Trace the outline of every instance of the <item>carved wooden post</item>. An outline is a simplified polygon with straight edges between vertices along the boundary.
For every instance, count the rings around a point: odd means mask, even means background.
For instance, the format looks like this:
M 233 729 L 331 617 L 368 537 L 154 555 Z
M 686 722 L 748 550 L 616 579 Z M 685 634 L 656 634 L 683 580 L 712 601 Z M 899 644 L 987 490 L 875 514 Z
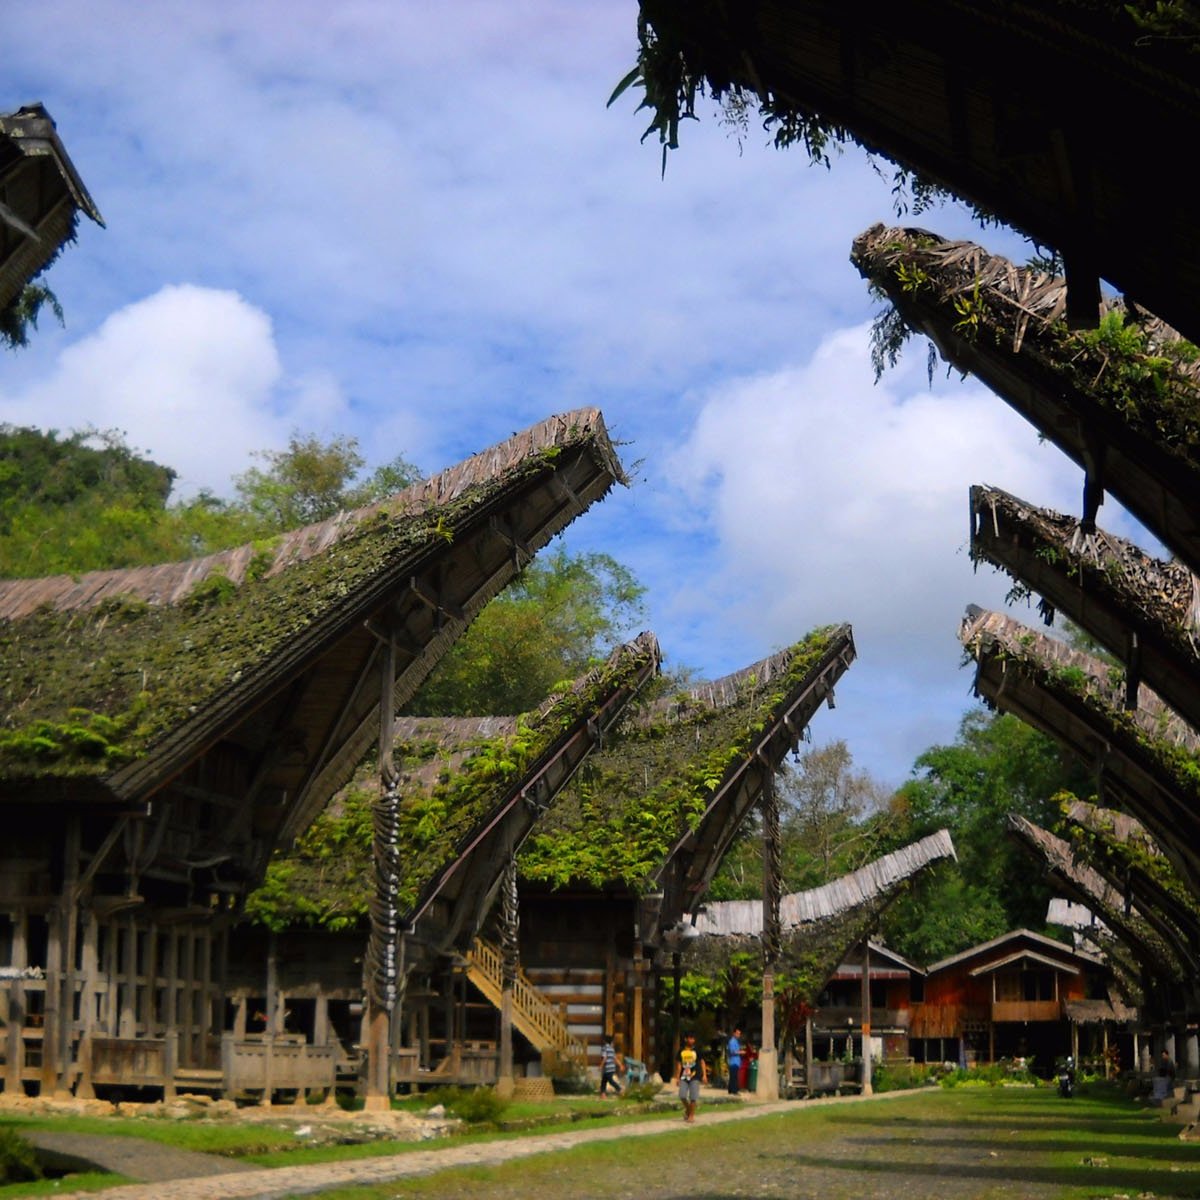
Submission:
M 780 823 L 778 798 L 775 788 L 774 770 L 769 762 L 762 761 L 763 781 L 761 802 L 763 825 L 763 965 L 762 1038 L 759 1054 L 756 1095 L 768 1099 L 778 1099 L 778 1071 L 775 1029 L 774 974 L 780 951 L 780 909 L 781 887 L 779 859 Z
M 374 893 L 370 905 L 370 931 L 366 958 L 368 994 L 367 999 L 367 1070 L 365 1108 L 369 1111 L 387 1111 L 390 1101 L 391 1020 L 398 994 L 397 944 L 399 939 L 397 890 L 398 866 L 397 858 L 398 778 L 393 759 L 396 647 L 390 629 L 382 651 L 379 754 L 381 793 L 373 812 Z
M 502 981 L 500 1017 L 499 1069 L 496 1092 L 505 1099 L 511 1097 L 515 1089 L 513 1058 L 512 1021 L 513 1015 L 513 994 L 519 963 L 519 914 L 515 857 L 510 856 L 501 884 L 501 900 L 500 923 L 501 927 Z
M 871 1047 L 871 996 L 869 950 L 869 942 L 864 939 L 862 951 L 861 986 L 861 1003 L 862 1071 L 861 1080 L 862 1096 L 873 1095 Z

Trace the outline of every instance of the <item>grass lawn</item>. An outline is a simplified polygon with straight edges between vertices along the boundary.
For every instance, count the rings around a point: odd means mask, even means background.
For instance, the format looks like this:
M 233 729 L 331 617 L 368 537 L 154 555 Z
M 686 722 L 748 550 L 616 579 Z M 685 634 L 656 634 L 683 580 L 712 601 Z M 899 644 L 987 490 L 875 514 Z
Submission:
M 1200 1197 L 1200 1144 L 1181 1143 L 1177 1130 L 1114 1089 L 1092 1088 L 1067 1101 L 1050 1089 L 963 1087 L 926 1090 L 866 1103 L 795 1104 L 782 1113 L 728 1123 L 718 1123 L 719 1105 L 702 1105 L 697 1125 L 684 1128 L 677 1115 L 639 1114 L 620 1104 L 605 1105 L 609 1120 L 570 1119 L 600 1107 L 584 1098 L 509 1108 L 506 1119 L 563 1117 L 552 1125 L 538 1124 L 529 1134 L 629 1128 L 628 1135 L 498 1164 L 469 1163 L 422 1177 L 323 1192 L 325 1200 L 373 1200 L 409 1196 L 451 1199 L 469 1192 L 497 1200 L 578 1200 L 582 1197 L 635 1197 L 639 1200 L 724 1200 L 742 1196 L 832 1200 L 1021 1198 Z M 475 1132 L 435 1142 L 374 1141 L 358 1145 L 304 1146 L 295 1137 L 295 1126 L 229 1121 L 47 1117 L 0 1121 L 11 1126 L 150 1138 L 181 1148 L 226 1154 L 267 1167 L 434 1150 L 454 1158 L 492 1152 L 495 1144 L 520 1139 L 525 1133 Z M 0 1186 L 0 1198 L 62 1192 L 64 1184 Z M 113 1176 L 72 1177 L 71 1189 L 126 1182 Z
M 636 1197 L 640 1200 L 720 1200 L 740 1196 L 855 1200 L 870 1196 L 899 1200 L 1003 1198 L 1200 1197 L 1200 1145 L 1179 1142 L 1177 1130 L 1113 1090 L 1098 1089 L 1067 1102 L 1050 1089 L 959 1088 L 924 1092 L 880 1102 L 805 1108 L 759 1120 L 705 1126 L 703 1110 L 696 1126 L 668 1135 L 621 1139 L 493 1166 L 469 1166 L 367 1188 L 344 1188 L 320 1193 L 327 1200 L 367 1200 L 411 1196 L 448 1199 L 466 1194 L 486 1195 L 491 1200 L 577 1200 L 581 1197 Z

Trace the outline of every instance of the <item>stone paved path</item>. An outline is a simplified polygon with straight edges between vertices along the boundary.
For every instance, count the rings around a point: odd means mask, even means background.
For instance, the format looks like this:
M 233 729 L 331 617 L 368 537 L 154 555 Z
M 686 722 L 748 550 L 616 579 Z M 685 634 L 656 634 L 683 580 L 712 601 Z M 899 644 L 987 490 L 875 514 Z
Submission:
M 255 1169 L 250 1165 L 216 1155 L 186 1150 L 131 1136 L 112 1136 L 59 1132 L 48 1130 L 33 1130 L 22 1133 L 24 1137 L 42 1151 L 48 1151 L 65 1170 L 86 1170 L 94 1167 L 148 1183 L 244 1172 Z
M 756 1118 L 772 1113 L 799 1110 L 796 1101 L 781 1101 L 701 1110 L 695 1124 L 687 1125 L 678 1119 L 597 1127 L 554 1134 L 526 1136 L 509 1140 L 357 1160 L 266 1169 L 248 1167 L 236 1173 L 209 1174 L 195 1178 L 174 1178 L 167 1191 L 159 1184 L 131 1184 L 94 1192 L 56 1193 L 60 1200 L 111 1200 L 160 1200 L 169 1194 L 170 1200 L 277 1200 L 281 1197 L 313 1194 L 339 1186 L 379 1183 L 428 1174 L 453 1167 L 497 1164 L 565 1149 L 581 1144 L 675 1133 L 685 1138 L 713 1125 Z M 877 1103 L 906 1096 L 907 1092 L 899 1091 L 872 1098 L 852 1097 L 805 1101 L 804 1109 L 823 1104 Z M 214 1156 L 197 1155 L 204 1160 Z

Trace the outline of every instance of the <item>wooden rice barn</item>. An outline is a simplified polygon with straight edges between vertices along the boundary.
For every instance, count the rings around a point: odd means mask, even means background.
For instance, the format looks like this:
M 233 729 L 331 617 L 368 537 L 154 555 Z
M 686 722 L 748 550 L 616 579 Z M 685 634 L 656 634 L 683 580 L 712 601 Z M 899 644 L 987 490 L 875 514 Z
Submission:
M 882 1040 L 881 1049 L 892 1057 L 908 1057 L 909 982 L 921 970 L 883 947 L 869 943 L 869 935 L 905 884 L 938 862 L 956 856 L 949 832 L 943 830 L 881 857 L 844 876 L 819 887 L 782 896 L 778 905 L 779 942 L 778 969 L 797 981 L 786 1003 L 810 1011 L 802 1037 L 784 1036 L 780 1066 L 781 1090 L 829 1091 L 818 1076 L 817 1055 L 825 1041 L 839 1038 L 839 1054 L 846 1049 L 846 1037 L 865 1039 L 869 1056 L 872 1036 Z M 682 964 L 715 976 L 735 951 L 750 949 L 762 956 L 764 935 L 769 927 L 763 900 L 710 902 L 684 919 L 696 932 L 682 955 Z M 857 981 L 858 993 L 851 1001 L 844 985 L 849 978 Z M 764 1011 L 764 1025 L 774 1014 Z M 868 964 L 864 981 L 864 956 Z
M 583 1046 L 573 1039 L 559 1009 L 539 994 L 519 965 L 513 898 L 516 853 L 532 828 L 659 667 L 660 651 L 653 635 L 644 633 L 534 712 L 518 717 L 396 719 L 394 753 L 400 764 L 395 858 L 389 864 L 398 913 L 399 993 L 391 1070 L 380 1086 L 513 1081 L 513 1028 L 524 1036 L 517 1049 L 517 1073 L 583 1057 Z M 277 1040 L 288 1037 L 287 1014 L 311 1000 L 316 1006 L 305 1032 L 330 1029 L 329 1012 L 339 1016 L 335 1044 L 339 1079 L 356 1082 L 368 1033 L 363 1019 L 364 967 L 370 972 L 368 918 L 378 890 L 372 876 L 372 818 L 378 811 L 379 786 L 370 767 L 339 793 L 290 852 L 277 856 L 262 887 L 248 901 L 249 927 L 230 966 L 230 993 L 239 1027 L 261 1004 L 265 1031 Z
M 409 987 L 401 1002 L 395 1081 L 415 1085 L 449 1079 L 478 1082 L 505 1077 L 501 1058 L 504 954 L 513 983 L 513 1080 L 518 1091 L 549 1085 L 548 1075 L 569 1076 L 597 1063 L 603 1033 L 613 1032 L 627 1056 L 667 1070 L 655 1001 L 672 934 L 683 916 L 682 896 L 706 887 L 739 824 L 753 808 L 764 785 L 854 656 L 848 627 L 817 630 L 796 645 L 729 677 L 637 702 L 609 729 L 605 721 L 560 795 L 535 796 L 536 820 L 515 859 L 516 875 L 500 880 L 507 856 L 486 850 L 479 840 L 481 827 L 459 816 L 455 838 L 436 833 L 434 862 L 413 841 L 412 827 L 400 838 L 401 859 L 416 866 L 405 917 L 407 954 L 414 955 Z M 466 752 L 482 729 L 492 738 L 512 726 L 512 718 L 398 719 L 396 754 L 412 788 L 400 811 L 423 808 L 431 777 L 449 788 L 469 764 Z M 340 934 L 341 956 L 362 955 L 362 929 Z M 361 845 L 350 862 L 364 864 Z
M 546 541 L 624 477 L 598 411 L 586 409 L 550 419 L 388 500 L 260 544 L 189 562 L 71 577 L 0 582 L 0 687 L 5 717 L 0 733 L 0 795 L 9 835 L 0 851 L 0 1023 L 5 1087 L 87 1095 L 97 1088 L 227 1087 L 236 1061 L 240 1078 L 272 1076 L 276 1087 L 316 1086 L 332 1079 L 334 1053 L 313 1040 L 289 1049 L 290 1065 L 266 1056 L 261 1037 L 241 1036 L 225 1000 L 237 919 L 246 897 L 262 880 L 273 851 L 305 830 L 466 625 Z

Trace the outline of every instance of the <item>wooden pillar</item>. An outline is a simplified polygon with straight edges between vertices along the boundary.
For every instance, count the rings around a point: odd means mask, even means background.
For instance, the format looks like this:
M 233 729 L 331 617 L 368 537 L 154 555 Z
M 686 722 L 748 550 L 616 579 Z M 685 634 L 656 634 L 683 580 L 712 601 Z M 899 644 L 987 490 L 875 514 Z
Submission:
M 759 1052 L 756 1096 L 765 1099 L 777 1099 L 779 1094 L 778 1066 L 775 1033 L 774 974 L 780 951 L 780 904 L 781 894 L 779 809 L 773 765 L 763 757 L 760 761 L 763 777 L 761 802 L 763 829 L 763 967 L 762 1034 Z
M 246 1039 L 248 1012 L 248 998 L 244 995 L 237 997 L 235 1002 L 232 1032 L 235 1040 L 242 1041 Z
M 264 1066 L 264 1087 L 261 1103 L 268 1107 L 272 1104 L 274 1055 L 275 1041 L 279 1017 L 278 963 L 277 950 L 277 935 L 272 931 L 268 937 L 268 949 L 266 967 L 265 1003 L 266 1025 L 263 1038 L 265 1059 Z
M 1106 1021 L 1102 1023 L 1102 1050 L 1104 1069 L 1104 1079 L 1109 1079 L 1111 1074 L 1110 1069 L 1109 1048 L 1108 1023 Z
M 60 1022 L 62 986 L 62 922 L 57 908 L 46 914 L 47 930 L 47 955 L 45 980 L 42 1055 L 40 1079 L 40 1095 L 48 1097 L 55 1093 L 58 1076 L 58 1050 L 60 1039 Z
M 7 1047 L 5 1069 L 5 1091 L 11 1094 L 21 1091 L 21 1078 L 24 1065 L 24 1042 L 23 1033 L 26 1017 L 26 994 L 24 982 L 19 978 L 12 981 L 9 987 L 9 1006 L 7 1026 Z M 19 971 L 27 967 L 27 913 L 21 908 L 12 913 L 13 934 L 12 967 Z
M 501 884 L 501 989 L 499 1055 L 499 1065 L 496 1092 L 505 1099 L 512 1097 L 515 1088 L 513 1057 L 513 995 L 519 963 L 519 915 L 515 858 L 510 855 Z
M 673 1034 L 671 1072 L 674 1073 L 674 1068 L 680 1053 L 681 1039 L 681 954 L 676 948 L 672 953 L 673 998 L 672 1005 Z
M 634 940 L 632 971 L 633 970 L 631 1029 L 629 1049 L 634 1057 L 644 1062 L 649 1062 L 643 1027 L 644 989 L 645 962 L 642 942 L 640 936 Z
M 61 982 L 60 1017 L 57 1031 L 58 1049 L 55 1066 L 55 1096 L 69 1099 L 72 1080 L 77 978 L 76 966 L 78 931 L 77 923 L 79 862 L 81 829 L 79 813 L 71 813 L 67 819 L 64 843 L 63 889 L 59 912 L 60 922 Z
M 811 1071 L 814 1057 L 813 1036 L 813 1023 L 811 1014 L 805 1019 L 805 1082 L 806 1092 L 811 1095 L 812 1091 L 812 1076 Z
M 122 1038 L 132 1038 L 135 1034 L 135 1018 L 134 1005 L 136 989 L 136 923 L 131 915 L 118 922 L 114 922 L 114 931 L 119 927 L 123 933 L 123 943 L 118 966 L 120 985 L 118 990 L 119 1006 L 117 1035 Z
M 179 937 L 177 929 L 169 926 L 167 932 L 166 959 L 164 966 L 164 976 L 166 983 L 166 1010 L 164 1015 L 165 1037 L 169 1039 L 177 1037 L 179 1022 L 179 986 L 180 982 L 179 945 Z
M 864 939 L 862 950 L 861 985 L 861 1010 L 862 1066 L 861 1085 L 862 1095 L 867 1096 L 873 1095 L 871 1043 L 871 996 L 869 950 L 869 941 Z
M 81 1028 L 79 1058 L 79 1079 L 76 1089 L 76 1097 L 82 1099 L 92 1099 L 95 1095 L 91 1077 L 91 1064 L 92 1039 L 95 1034 L 97 1021 L 96 1002 L 99 994 L 98 923 L 96 915 L 89 909 L 86 914 L 79 914 L 83 924 L 83 936 L 80 985 L 80 1006 Z
M 395 857 L 397 853 L 397 774 L 393 757 L 396 644 L 390 629 L 381 651 L 379 718 L 379 754 L 381 793 L 373 817 L 374 902 L 370 907 L 370 931 L 367 956 L 367 979 L 366 1046 L 367 1070 L 364 1108 L 368 1111 L 385 1111 L 390 1107 L 391 1022 L 398 986 L 396 963 L 399 934 L 397 910 Z
M 428 1070 L 432 1065 L 430 1061 L 431 1056 L 430 1043 L 430 1021 L 429 1002 L 427 998 L 422 1003 L 418 1013 L 419 1039 L 419 1065 Z M 427 981 L 426 990 L 430 990 Z

